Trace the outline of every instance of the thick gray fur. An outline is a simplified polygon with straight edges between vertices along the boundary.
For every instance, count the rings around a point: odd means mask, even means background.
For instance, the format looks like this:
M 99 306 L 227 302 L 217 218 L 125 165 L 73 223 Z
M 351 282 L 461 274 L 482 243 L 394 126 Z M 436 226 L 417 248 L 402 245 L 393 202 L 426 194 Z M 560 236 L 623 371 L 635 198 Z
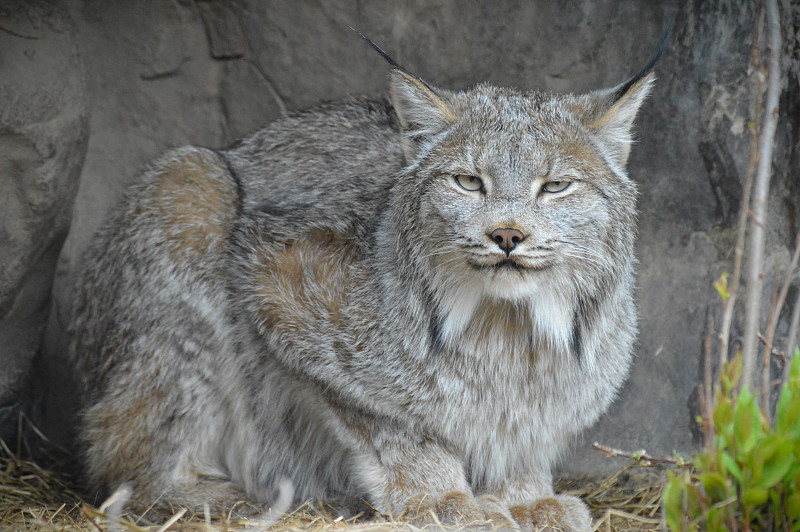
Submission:
M 625 171 L 633 120 L 655 77 L 647 73 L 619 95 L 619 87 L 584 95 L 556 95 L 480 86 L 460 93 L 433 89 L 398 69 L 390 79 L 391 101 L 358 99 L 323 105 L 277 120 L 225 152 L 188 147 L 171 151 L 145 171 L 95 240 L 79 289 L 71 353 L 84 380 L 86 400 L 81 434 L 86 446 L 85 463 L 91 483 L 108 492 L 129 481 L 139 504 L 231 505 L 240 498 L 267 507 L 275 500 L 277 483 L 284 476 L 292 481 L 297 503 L 310 498 L 363 497 L 381 512 L 410 515 L 432 509 L 444 520 L 504 519 L 522 526 L 588 530 L 590 513 L 577 498 L 553 493 L 550 469 L 573 438 L 606 410 L 627 375 L 637 325 L 633 302 L 636 187 Z M 513 229 L 525 236 L 508 254 L 495 240 L 494 229 Z

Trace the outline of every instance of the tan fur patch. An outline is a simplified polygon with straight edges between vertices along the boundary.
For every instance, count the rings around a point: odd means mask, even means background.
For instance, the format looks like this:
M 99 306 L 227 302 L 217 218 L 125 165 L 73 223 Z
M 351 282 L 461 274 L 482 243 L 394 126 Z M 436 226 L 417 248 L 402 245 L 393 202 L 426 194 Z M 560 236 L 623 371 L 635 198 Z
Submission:
M 466 493 L 460 492 L 449 492 L 442 496 L 437 505 L 436 512 L 441 521 L 452 523 L 471 523 L 480 520 L 484 517 L 482 513 L 475 503 L 472 496 Z
M 156 217 L 156 222 L 165 232 L 172 251 L 180 258 L 187 258 L 220 250 L 229 232 L 230 225 L 236 212 L 237 193 L 235 184 L 227 169 L 212 152 L 205 150 L 196 150 L 189 152 L 181 153 L 166 161 L 158 171 L 157 176 L 142 196 L 141 209 L 144 213 Z
M 593 146 L 582 140 L 576 139 L 572 139 L 561 144 L 560 147 L 563 153 L 568 156 L 570 160 L 576 162 L 583 168 L 590 169 L 594 172 L 598 173 L 604 171 L 605 167 L 605 163 L 601 156 Z
M 87 414 L 88 424 L 93 435 L 107 439 L 107 447 L 114 449 L 113 454 L 92 457 L 97 461 L 103 461 L 103 476 L 110 480 L 118 481 L 122 479 L 137 481 L 135 472 L 148 463 L 153 449 L 152 430 L 159 422 L 159 413 L 154 411 L 153 406 L 161 403 L 166 395 L 162 389 L 158 388 L 147 392 L 146 396 L 138 395 L 127 397 L 125 401 L 117 401 L 102 404 L 91 409 Z
M 548 530 L 563 530 L 566 519 L 566 513 L 564 508 L 559 501 L 554 498 L 546 498 L 538 501 L 531 509 L 532 520 L 535 526 Z
M 533 524 L 531 516 L 531 511 L 530 507 L 521 505 L 515 505 L 510 508 L 509 511 L 512 517 L 522 530 L 531 530 Z
M 330 231 L 315 230 L 305 236 L 287 244 L 282 250 L 266 252 L 256 276 L 254 291 L 260 299 L 261 314 L 265 324 L 280 332 L 293 333 L 327 324 L 336 324 L 340 321 L 342 307 L 347 303 L 352 264 L 359 260 L 360 254 L 356 246 L 345 238 Z
M 423 83 L 420 79 L 399 70 L 392 73 L 405 79 L 408 84 L 414 86 L 418 91 L 420 96 L 428 100 L 429 104 L 433 106 L 441 112 L 444 117 L 451 123 L 456 121 L 458 117 L 450 106 L 445 103 L 439 96 Z M 397 101 L 397 91 L 393 83 L 390 87 L 390 93 L 393 103 Z M 398 113 L 403 128 L 407 128 L 408 126 L 401 113 Z

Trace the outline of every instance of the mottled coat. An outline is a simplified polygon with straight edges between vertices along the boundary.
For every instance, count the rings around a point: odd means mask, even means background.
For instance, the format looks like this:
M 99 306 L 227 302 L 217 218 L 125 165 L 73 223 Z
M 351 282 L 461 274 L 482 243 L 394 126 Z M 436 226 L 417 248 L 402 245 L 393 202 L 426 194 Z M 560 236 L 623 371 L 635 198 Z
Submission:
M 460 93 L 434 89 L 399 69 L 391 73 L 391 102 L 363 99 L 323 105 L 276 121 L 230 149 L 217 152 L 192 146 L 172 151 L 151 166 L 132 188 L 95 241 L 78 293 L 72 353 L 87 386 L 82 431 L 90 480 L 106 491 L 130 481 L 138 503 L 227 504 L 242 498 L 269 506 L 282 476 L 292 480 L 297 502 L 314 497 L 364 497 L 380 511 L 398 514 L 434 509 L 442 519 L 505 518 L 526 527 L 550 525 L 585 530 L 591 525 L 587 509 L 577 498 L 553 494 L 550 467 L 573 438 L 606 410 L 627 375 L 637 323 L 632 296 L 634 279 L 635 185 L 625 172 L 632 121 L 654 78 L 646 73 L 612 90 L 577 96 L 522 92 L 483 85 Z

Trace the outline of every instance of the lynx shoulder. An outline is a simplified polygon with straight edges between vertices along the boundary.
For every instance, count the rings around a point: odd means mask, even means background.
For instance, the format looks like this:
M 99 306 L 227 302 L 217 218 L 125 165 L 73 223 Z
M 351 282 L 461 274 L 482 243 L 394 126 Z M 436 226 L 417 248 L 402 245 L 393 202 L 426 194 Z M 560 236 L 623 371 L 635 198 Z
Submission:
M 492 518 L 529 528 L 554 523 L 565 529 L 588 530 L 590 513 L 577 498 L 553 493 L 550 468 L 570 441 L 606 409 L 627 375 L 637 323 L 633 291 L 636 185 L 625 173 L 633 121 L 655 78 L 647 70 L 616 88 L 580 95 L 558 95 L 481 85 L 461 93 L 434 88 L 398 67 L 390 73 L 390 100 L 355 99 L 318 106 L 272 123 L 227 151 L 189 147 L 171 151 L 145 170 L 96 239 L 82 277 L 73 324 L 72 356 L 84 379 L 86 401 L 81 430 L 88 476 L 97 489 L 108 491 L 128 481 L 138 504 L 231 505 L 239 499 L 266 506 L 275 501 L 279 479 L 290 479 L 297 503 L 310 498 L 363 498 L 380 511 L 411 517 L 433 510 L 444 520 Z

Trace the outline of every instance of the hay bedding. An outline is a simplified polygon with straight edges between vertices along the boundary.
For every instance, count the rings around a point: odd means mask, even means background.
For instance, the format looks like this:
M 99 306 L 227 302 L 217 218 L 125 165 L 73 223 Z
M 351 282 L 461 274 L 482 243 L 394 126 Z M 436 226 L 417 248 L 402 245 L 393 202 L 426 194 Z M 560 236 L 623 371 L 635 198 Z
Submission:
M 0 440 L 0 530 L 65 531 L 131 531 L 135 532 L 196 531 L 220 532 L 230 530 L 257 530 L 318 532 L 323 531 L 364 532 L 394 529 L 436 531 L 453 529 L 436 522 L 434 517 L 427 524 L 412 524 L 387 517 L 367 520 L 360 515 L 345 519 L 331 509 L 317 503 L 308 503 L 279 519 L 248 520 L 236 518 L 232 512 L 225 515 L 210 515 L 204 512 L 196 513 L 179 508 L 146 517 L 126 514 L 115 516 L 115 504 L 91 502 L 79 489 L 64 467 L 51 459 L 37 462 L 20 458 Z M 561 479 L 556 489 L 581 496 L 592 509 L 596 531 L 639 531 L 660 529 L 660 502 L 663 485 L 663 469 L 630 464 L 607 478 Z

